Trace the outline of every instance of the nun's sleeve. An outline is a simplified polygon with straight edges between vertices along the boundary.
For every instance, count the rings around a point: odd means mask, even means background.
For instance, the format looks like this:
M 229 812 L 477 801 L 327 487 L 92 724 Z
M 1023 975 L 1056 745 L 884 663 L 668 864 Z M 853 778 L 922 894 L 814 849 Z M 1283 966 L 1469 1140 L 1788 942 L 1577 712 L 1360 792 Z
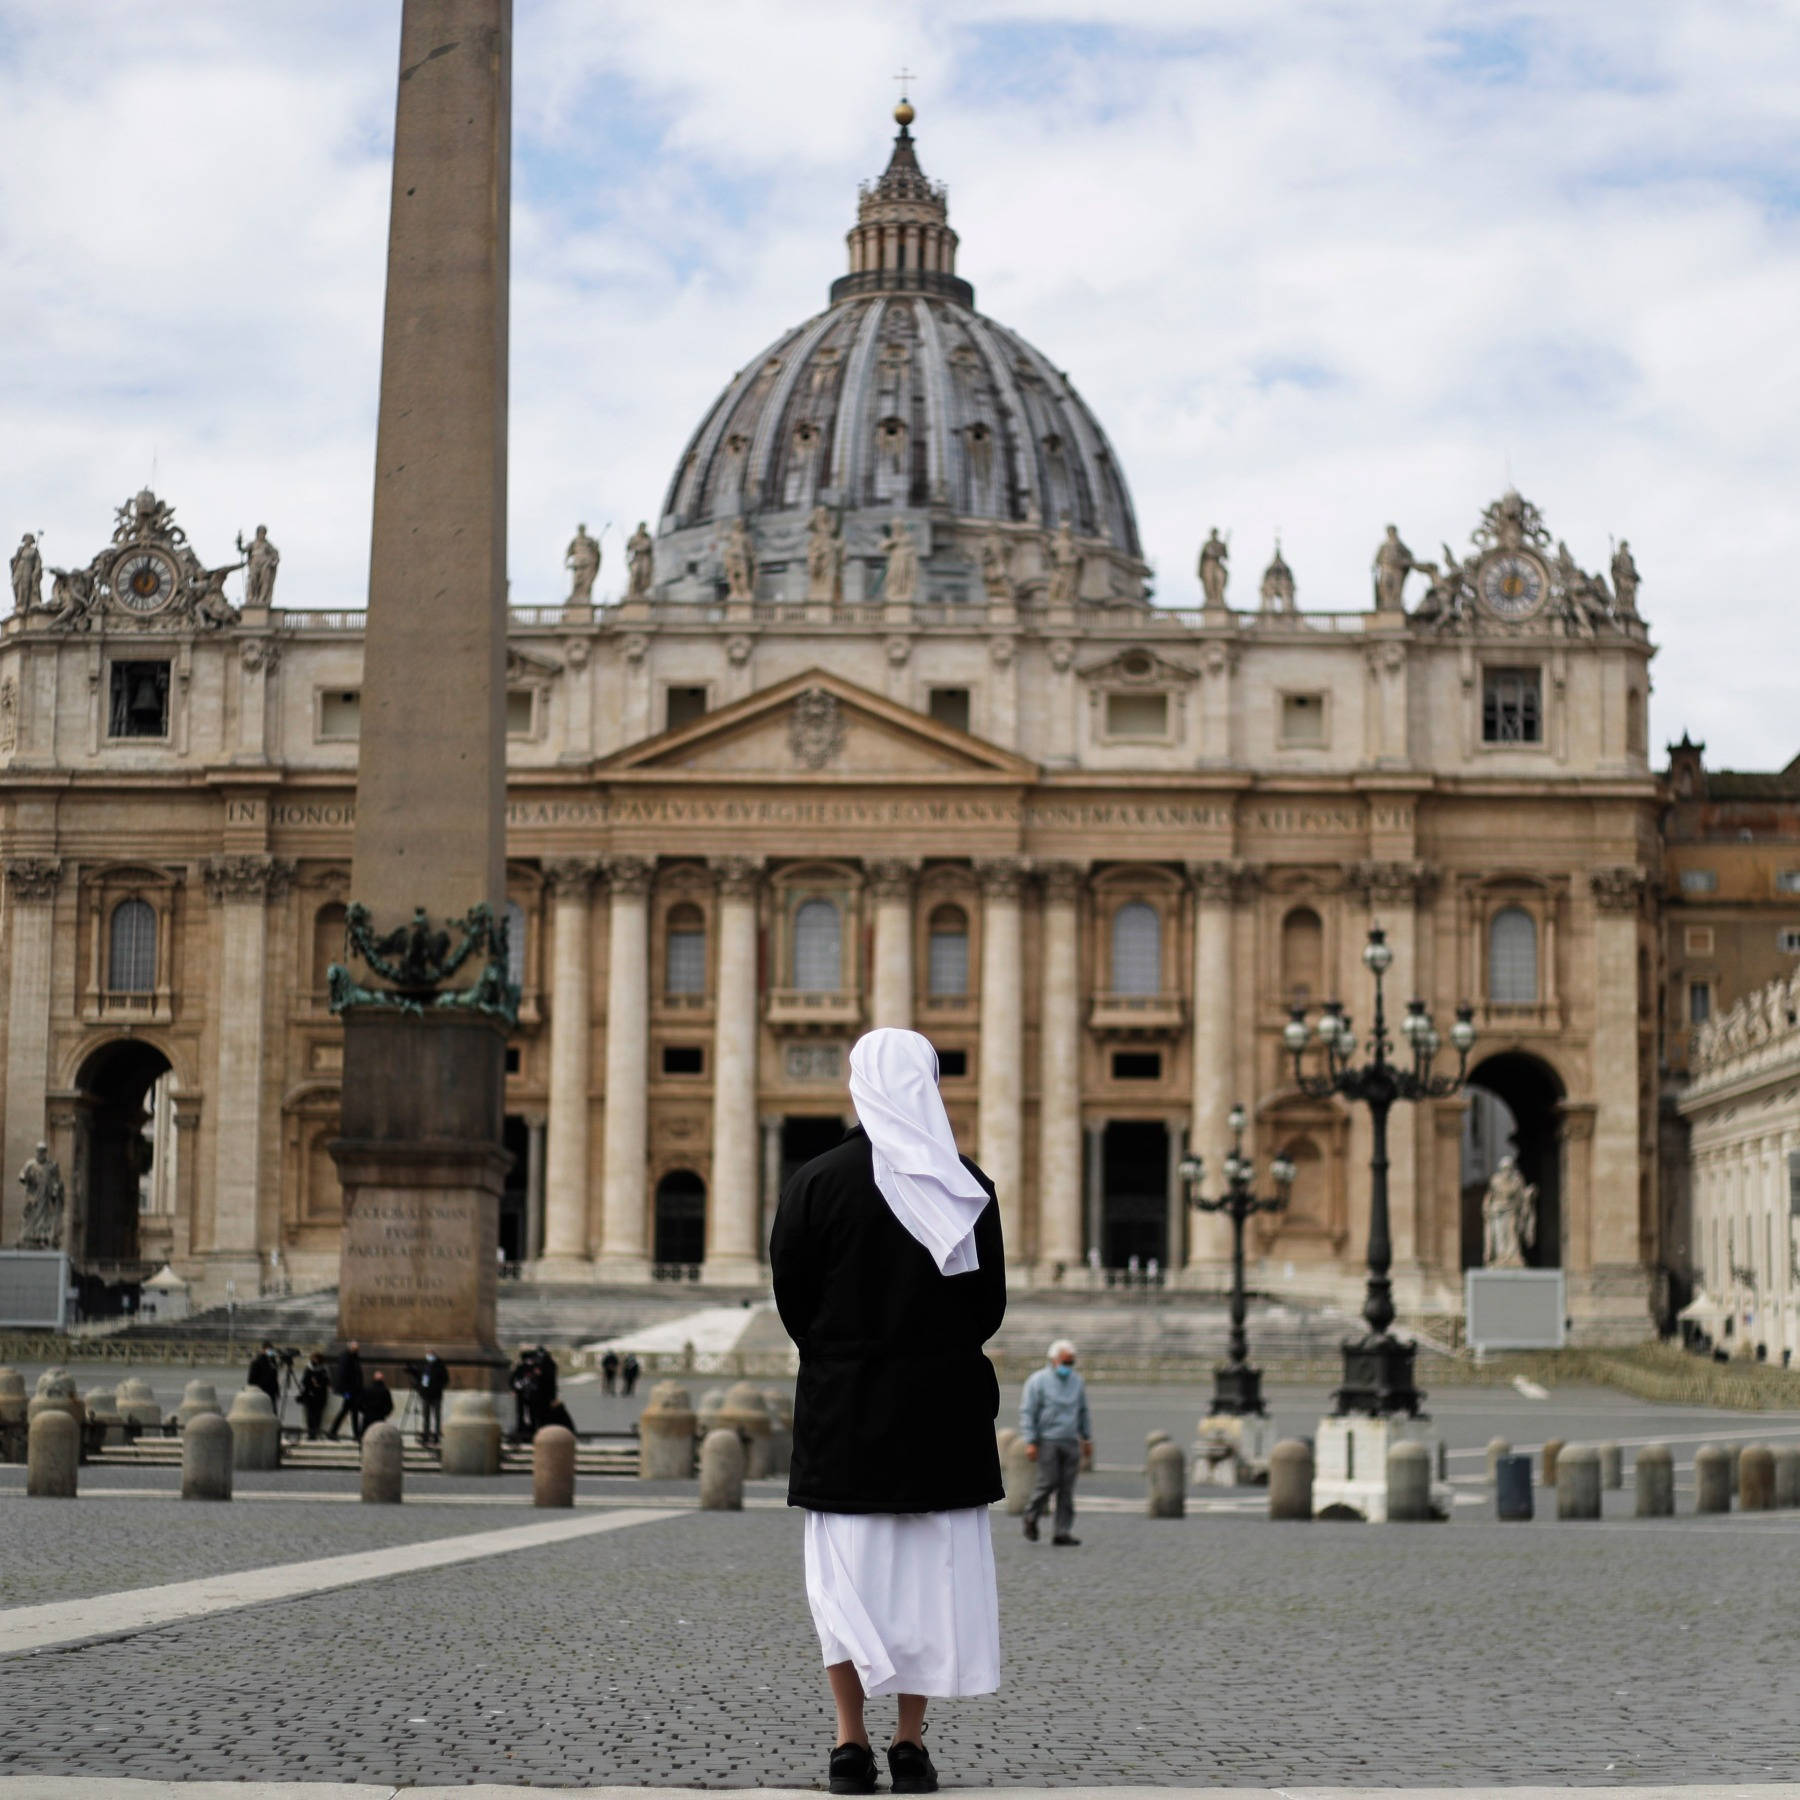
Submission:
M 809 1223 L 810 1183 L 794 1177 L 782 1193 L 771 1231 L 769 1251 L 775 1301 L 781 1321 L 791 1339 L 803 1350 L 819 1304 L 819 1269 L 816 1237 Z
M 967 1279 L 975 1291 L 972 1321 L 977 1343 L 985 1343 L 998 1331 L 1006 1310 L 1006 1284 L 1004 1243 L 997 1199 L 992 1197 L 992 1186 L 983 1177 L 983 1184 L 989 1188 L 990 1199 L 976 1223 L 975 1232 L 978 1267 Z

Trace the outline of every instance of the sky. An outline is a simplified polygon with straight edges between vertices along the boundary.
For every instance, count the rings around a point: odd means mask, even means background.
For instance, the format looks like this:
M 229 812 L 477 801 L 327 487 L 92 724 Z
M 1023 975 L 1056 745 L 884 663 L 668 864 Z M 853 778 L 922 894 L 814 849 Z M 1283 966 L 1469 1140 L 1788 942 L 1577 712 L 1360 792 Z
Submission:
M 620 545 L 640 517 L 653 523 L 682 445 L 733 372 L 826 301 L 860 182 L 886 162 L 898 70 L 909 69 L 921 163 L 944 183 L 977 304 L 1065 367 L 1108 431 L 1130 483 L 1161 602 L 1197 605 L 1196 546 L 1215 523 L 1233 543 L 1232 602 L 1248 607 L 1277 533 L 1305 608 L 1366 606 L 1371 554 L 1390 520 L 1421 559 L 1464 548 L 1485 504 L 1515 484 L 1584 567 L 1605 570 L 1615 537 L 1630 539 L 1655 640 L 1653 746 L 1690 730 L 1714 767 L 1778 768 L 1800 750 L 1792 590 L 1800 543 L 1800 41 L 1793 0 L 954 0 L 516 0 L 510 559 L 514 603 L 553 604 L 566 589 L 561 555 L 578 520 L 604 535 L 603 595 L 622 586 Z M 0 544 L 41 528 L 48 564 L 86 563 L 126 495 L 153 481 L 211 565 L 260 522 L 282 550 L 278 605 L 357 607 L 366 585 L 398 0 L 0 0 Z

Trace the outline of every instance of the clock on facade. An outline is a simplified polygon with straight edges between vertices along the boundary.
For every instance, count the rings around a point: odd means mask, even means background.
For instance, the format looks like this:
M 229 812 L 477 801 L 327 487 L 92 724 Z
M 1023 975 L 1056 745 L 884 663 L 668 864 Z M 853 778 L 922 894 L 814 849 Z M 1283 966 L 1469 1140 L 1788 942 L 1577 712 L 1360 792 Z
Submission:
M 1512 620 L 1528 618 L 1537 612 L 1547 592 L 1547 580 L 1544 570 L 1535 558 L 1518 551 L 1500 551 L 1489 557 L 1479 571 L 1478 588 L 1481 598 L 1490 611 L 1501 618 Z
M 124 605 L 135 612 L 146 613 L 158 610 L 167 604 L 175 594 L 179 577 L 177 567 L 170 558 L 158 551 L 146 548 L 127 551 L 114 566 L 111 579 L 114 595 Z

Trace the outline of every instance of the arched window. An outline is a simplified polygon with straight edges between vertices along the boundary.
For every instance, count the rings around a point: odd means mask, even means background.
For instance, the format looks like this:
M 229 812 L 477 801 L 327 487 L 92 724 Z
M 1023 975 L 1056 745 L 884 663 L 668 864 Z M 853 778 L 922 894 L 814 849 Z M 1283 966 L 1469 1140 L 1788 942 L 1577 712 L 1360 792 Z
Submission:
M 1535 921 L 1525 909 L 1510 905 L 1496 912 L 1490 923 L 1488 999 L 1495 1004 L 1535 1004 L 1538 998 L 1537 937 Z
M 1156 995 L 1162 990 L 1161 947 L 1161 920 L 1156 908 L 1143 901 L 1131 901 L 1120 907 L 1114 915 L 1112 925 L 1112 992 L 1126 995 Z
M 959 997 L 968 993 L 968 918 L 961 907 L 946 903 L 936 908 L 929 919 L 927 968 L 928 992 L 933 997 Z
M 1281 930 L 1281 992 L 1287 1005 L 1310 1004 L 1318 997 L 1323 981 L 1324 953 L 1324 933 L 1320 916 L 1311 907 L 1295 907 L 1283 919 Z
M 347 959 L 346 924 L 346 907 L 341 903 L 332 903 L 321 907 L 315 915 L 313 931 L 312 962 L 312 989 L 321 994 L 328 988 L 328 969 L 334 963 L 345 963 Z
M 692 903 L 681 903 L 671 908 L 665 920 L 665 993 L 703 995 L 706 990 L 706 936 L 705 917 L 700 907 Z
M 838 907 L 829 899 L 814 899 L 803 902 L 794 915 L 793 940 L 794 987 L 801 992 L 837 992 L 842 986 L 841 922 Z
M 524 908 L 518 901 L 509 899 L 505 907 L 504 916 L 507 938 L 508 981 L 512 986 L 523 989 L 525 983 L 527 936 L 527 921 Z
M 148 993 L 155 987 L 157 918 L 154 908 L 143 899 L 131 898 L 118 903 L 111 916 L 108 968 L 108 988 L 114 993 Z

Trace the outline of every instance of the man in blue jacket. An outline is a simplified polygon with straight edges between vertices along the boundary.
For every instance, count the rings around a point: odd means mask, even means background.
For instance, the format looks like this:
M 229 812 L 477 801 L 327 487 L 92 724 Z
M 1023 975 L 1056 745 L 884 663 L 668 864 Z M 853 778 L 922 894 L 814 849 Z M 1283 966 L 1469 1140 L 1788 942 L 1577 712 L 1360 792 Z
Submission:
M 1076 1547 L 1080 1541 L 1070 1533 L 1074 1518 L 1074 1487 L 1084 1454 L 1091 1446 L 1091 1420 L 1083 1377 L 1075 1370 L 1076 1350 L 1067 1339 L 1059 1339 L 1049 1347 L 1047 1366 L 1035 1372 L 1025 1383 L 1021 1404 L 1020 1431 L 1028 1458 L 1038 1465 L 1037 1479 L 1024 1513 L 1023 1528 L 1027 1540 L 1038 1541 L 1040 1517 L 1054 1495 L 1053 1546 Z

